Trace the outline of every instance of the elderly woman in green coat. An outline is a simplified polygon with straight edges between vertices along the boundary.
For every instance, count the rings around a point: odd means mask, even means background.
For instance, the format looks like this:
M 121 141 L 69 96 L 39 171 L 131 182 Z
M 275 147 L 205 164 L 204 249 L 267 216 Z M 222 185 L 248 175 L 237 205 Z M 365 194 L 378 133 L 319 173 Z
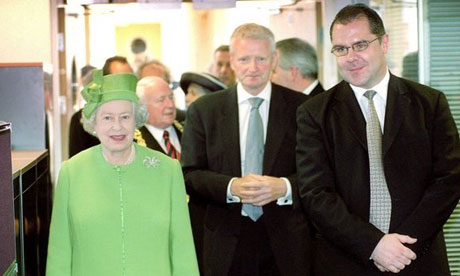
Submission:
M 149 114 L 138 103 L 138 99 L 135 93 L 137 78 L 131 74 L 117 74 L 102 76 L 101 70 L 94 70 L 93 81 L 81 92 L 87 103 L 83 110 L 83 127 L 98 138 L 101 144 L 81 152 L 62 164 L 55 194 L 49 241 L 47 265 L 47 275 L 83 275 L 111 275 L 199 275 L 194 248 L 187 206 L 185 189 L 180 164 L 161 153 L 133 143 L 133 137 L 136 127 L 144 123 Z

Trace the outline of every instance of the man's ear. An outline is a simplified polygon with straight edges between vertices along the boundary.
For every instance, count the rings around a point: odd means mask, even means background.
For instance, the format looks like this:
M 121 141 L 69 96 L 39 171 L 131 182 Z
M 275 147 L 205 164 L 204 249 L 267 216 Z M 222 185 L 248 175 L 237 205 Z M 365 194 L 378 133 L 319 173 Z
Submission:
M 273 72 L 277 66 L 279 59 L 279 52 L 277 49 L 273 55 L 272 70 Z
M 235 71 L 234 66 L 234 55 L 231 54 L 230 57 L 230 61 L 229 59 L 231 69 L 234 71 Z
M 300 73 L 298 68 L 292 65 L 289 68 L 290 75 L 291 79 L 293 82 L 297 80 L 299 77 L 299 75 Z
M 382 49 L 385 55 L 388 51 L 389 43 L 389 36 L 390 35 L 386 34 L 384 35 L 383 35 L 381 39 L 382 41 L 381 43 Z

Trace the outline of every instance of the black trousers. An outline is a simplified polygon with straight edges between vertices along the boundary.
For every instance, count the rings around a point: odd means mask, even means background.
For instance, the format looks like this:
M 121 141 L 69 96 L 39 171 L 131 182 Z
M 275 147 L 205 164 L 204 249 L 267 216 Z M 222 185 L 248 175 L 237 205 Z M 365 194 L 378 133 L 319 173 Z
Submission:
M 274 257 L 265 228 L 264 221 L 264 217 L 262 216 L 255 222 L 247 217 L 242 217 L 241 230 L 236 250 L 228 276 L 281 276 L 281 275 L 275 261 Z

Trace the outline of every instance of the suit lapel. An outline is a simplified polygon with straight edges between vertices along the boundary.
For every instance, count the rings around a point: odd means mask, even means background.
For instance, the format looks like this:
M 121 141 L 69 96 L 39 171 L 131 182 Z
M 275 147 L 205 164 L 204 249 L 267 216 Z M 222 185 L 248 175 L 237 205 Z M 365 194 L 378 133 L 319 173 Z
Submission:
M 219 131 L 220 135 L 216 139 L 223 139 L 224 143 L 226 160 L 231 168 L 232 175 L 239 176 L 242 174 L 241 169 L 240 142 L 239 135 L 239 118 L 237 98 L 236 87 L 235 86 L 227 90 L 226 95 L 226 99 L 222 103 L 222 116 L 215 116 L 219 120 L 217 127 L 221 130 Z
M 276 156 L 281 147 L 284 136 L 286 131 L 286 127 L 290 124 L 286 121 L 288 117 L 283 115 L 287 107 L 285 100 L 281 91 L 274 85 L 272 85 L 272 92 L 270 101 L 269 114 L 267 129 L 266 140 L 264 150 L 263 173 L 270 175 L 270 172 L 276 160 Z
M 147 147 L 152 149 L 155 150 L 162 152 L 166 154 L 160 145 L 147 128 L 147 127 L 144 126 L 139 129 L 141 131 L 143 139 L 145 140 L 146 144 Z
M 396 76 L 390 75 L 390 79 L 389 83 L 385 116 L 383 143 L 382 154 L 385 155 L 388 150 L 393 142 L 401 126 L 403 120 L 405 116 L 407 110 L 410 103 L 410 99 L 406 95 L 407 90 L 403 88 L 400 81 Z
M 319 82 L 311 92 L 309 95 L 311 97 L 315 96 L 319 94 L 324 91 L 324 89 L 320 83 Z
M 360 107 L 352 90 L 348 83 L 342 80 L 339 87 L 336 92 L 335 98 L 338 102 L 333 106 L 333 110 L 336 112 L 337 116 L 341 122 L 341 125 L 348 127 L 350 131 L 360 144 L 363 148 L 367 150 L 366 127 L 366 123 Z

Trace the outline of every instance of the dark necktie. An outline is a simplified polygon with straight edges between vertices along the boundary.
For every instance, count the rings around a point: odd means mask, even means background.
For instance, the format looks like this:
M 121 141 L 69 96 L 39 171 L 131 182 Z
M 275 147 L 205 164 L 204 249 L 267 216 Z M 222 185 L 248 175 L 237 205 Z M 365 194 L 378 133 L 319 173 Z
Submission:
M 374 105 L 373 98 L 376 92 L 371 90 L 365 92 L 364 96 L 368 99 L 368 112 L 366 128 L 369 160 L 370 178 L 370 216 L 369 221 L 384 233 L 388 233 L 391 216 L 391 199 L 385 178 L 383 166 L 382 145 L 382 134 L 380 125 L 376 110 Z
M 180 152 L 177 151 L 172 144 L 169 138 L 169 132 L 165 130 L 163 134 L 163 136 L 166 148 L 166 151 L 169 156 L 174 159 L 180 160 Z
M 246 141 L 244 175 L 251 173 L 262 175 L 264 148 L 264 132 L 262 119 L 259 112 L 259 107 L 264 99 L 255 97 L 248 100 L 251 105 L 250 114 Z M 257 221 L 258 219 L 263 213 L 262 207 L 249 204 L 243 204 L 243 209 L 246 213 L 253 221 Z

